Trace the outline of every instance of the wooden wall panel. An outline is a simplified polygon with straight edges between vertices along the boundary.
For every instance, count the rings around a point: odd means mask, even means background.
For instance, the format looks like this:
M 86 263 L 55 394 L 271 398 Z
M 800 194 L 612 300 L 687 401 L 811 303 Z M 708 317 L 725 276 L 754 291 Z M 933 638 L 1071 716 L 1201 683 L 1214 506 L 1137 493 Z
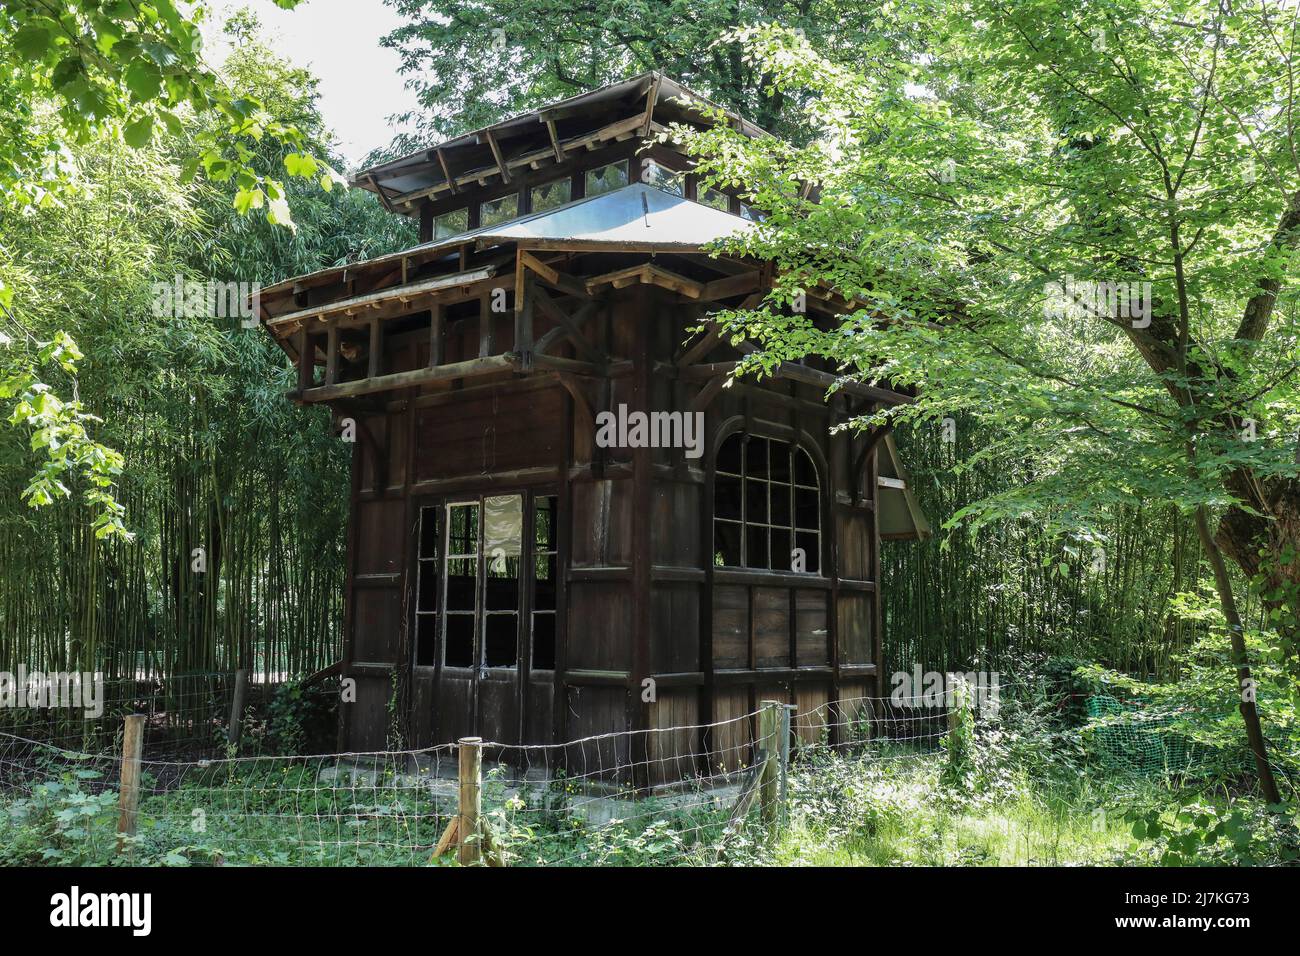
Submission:
M 651 671 L 657 673 L 671 673 L 694 672 L 699 670 L 699 586 L 692 583 L 680 584 L 655 584 L 651 596 Z
M 830 663 L 828 615 L 829 592 L 818 590 L 800 590 L 795 593 L 796 609 L 796 666 L 824 666 Z
M 748 606 L 748 588 L 741 586 L 715 585 L 713 589 L 713 663 L 716 668 L 748 668 L 749 627 Z
M 701 567 L 699 527 L 701 522 L 700 509 L 701 485 L 684 482 L 657 482 L 653 488 L 651 521 L 653 560 L 656 565 L 672 567 Z
M 798 744 L 808 746 L 824 743 L 826 728 L 831 719 L 829 702 L 830 696 L 830 686 L 823 682 L 800 682 L 795 684 L 795 702 L 798 708 L 793 722 L 793 729 Z
M 562 400 L 557 389 L 537 389 L 512 392 L 508 386 L 501 386 L 484 395 L 454 403 L 434 405 L 417 410 L 414 462 L 416 482 L 555 465 L 562 436 Z
M 870 580 L 872 574 L 869 564 L 869 545 L 872 528 L 871 516 L 867 511 L 842 506 L 834 509 L 838 527 L 839 556 L 841 577 L 860 580 Z
M 618 687 L 571 686 L 567 689 L 566 700 L 569 712 L 568 723 L 570 741 L 576 741 L 565 748 L 565 762 L 568 775 L 631 782 L 626 771 L 631 762 L 631 738 L 621 732 L 626 730 L 627 689 Z
M 401 573 L 405 554 L 406 539 L 403 530 L 405 503 L 401 498 L 393 498 L 359 502 L 355 516 L 357 536 L 354 572 L 361 575 Z
M 385 677 L 357 676 L 357 698 L 354 703 L 342 705 L 347 708 L 346 718 L 348 722 L 348 748 L 353 751 L 361 752 L 383 750 L 387 747 L 388 703 L 391 692 L 391 682 Z
M 755 666 L 759 668 L 788 668 L 790 664 L 790 591 L 784 588 L 754 587 L 753 592 L 753 634 Z
M 631 515 L 632 511 L 631 482 L 624 480 L 578 481 L 572 484 L 572 514 L 571 567 L 596 567 L 627 566 L 631 561 Z
M 838 618 L 840 655 L 842 664 L 865 664 L 873 662 L 873 617 L 872 596 L 868 594 L 840 592 L 839 597 Z
M 662 784 L 695 774 L 698 748 L 698 696 L 693 688 L 660 689 L 656 700 L 649 708 L 649 732 L 647 743 L 647 756 L 650 764 L 647 778 L 652 785 Z
M 360 662 L 373 662 L 392 663 L 396 661 L 399 639 L 401 602 L 399 589 L 395 588 L 364 587 L 356 589 L 354 597 L 356 609 L 353 660 Z
M 715 693 L 713 721 L 715 725 L 710 729 L 709 738 L 710 762 L 715 771 L 733 772 L 749 765 L 752 761 L 752 736 L 754 732 L 751 720 L 744 717 L 751 712 L 749 689 L 729 687 L 717 689 Z
M 631 604 L 628 585 L 622 582 L 594 582 L 572 581 L 569 586 L 569 601 L 566 668 L 570 670 L 579 669 L 627 671 L 631 666 Z

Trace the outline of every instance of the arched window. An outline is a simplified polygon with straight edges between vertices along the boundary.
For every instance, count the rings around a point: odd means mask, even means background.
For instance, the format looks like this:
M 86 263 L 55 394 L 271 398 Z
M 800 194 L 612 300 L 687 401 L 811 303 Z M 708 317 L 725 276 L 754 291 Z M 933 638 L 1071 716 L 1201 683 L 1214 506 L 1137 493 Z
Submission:
M 794 444 L 758 436 L 735 433 L 726 438 L 719 448 L 716 461 L 714 512 L 714 565 L 761 570 L 820 572 L 820 497 L 817 470 L 806 451 Z

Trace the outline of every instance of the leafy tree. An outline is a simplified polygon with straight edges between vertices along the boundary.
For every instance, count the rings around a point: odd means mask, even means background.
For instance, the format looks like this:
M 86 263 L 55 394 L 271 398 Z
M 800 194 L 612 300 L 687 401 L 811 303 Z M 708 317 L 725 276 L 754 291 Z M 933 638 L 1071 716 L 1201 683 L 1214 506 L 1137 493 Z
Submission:
M 130 148 L 146 147 L 159 130 L 181 138 L 186 114 L 197 112 L 220 116 L 220 122 L 208 124 L 184 170 L 188 178 L 201 167 L 212 180 L 236 182 L 235 207 L 242 212 L 263 208 L 269 221 L 293 227 L 284 184 L 258 162 L 254 144 L 266 137 L 294 146 L 302 143 L 301 133 L 269 112 L 261 102 L 234 89 L 203 63 L 199 22 L 205 14 L 202 4 L 184 12 L 173 0 L 8 0 L 0 9 L 0 210 L 7 214 L 48 208 L 77 183 L 78 173 L 70 146 L 107 136 L 120 136 Z M 110 490 L 122 466 L 121 456 L 93 439 L 85 426 L 93 422 L 75 401 L 61 400 L 41 378 L 42 367 L 53 360 L 76 389 L 77 345 L 65 331 L 47 340 L 35 340 L 15 313 L 12 283 L 0 275 L 0 308 L 12 330 L 0 342 L 0 399 L 17 399 L 7 421 L 30 432 L 32 448 L 47 451 L 47 459 L 28 488 L 26 501 L 37 508 L 72 493 L 66 482 L 76 476 L 89 486 L 84 498 L 96 512 L 95 529 L 102 536 L 125 535 L 120 506 Z M 282 158 L 287 175 L 319 179 L 327 187 L 338 176 L 311 156 L 295 150 Z M 288 10 L 300 0 L 275 0 Z
M 1289 661 L 1287 693 L 1297 693 L 1296 596 L 1300 573 L 1300 500 L 1295 437 L 1300 421 L 1296 298 L 1290 275 L 1300 234 L 1300 171 L 1291 99 L 1297 78 L 1295 10 L 1274 1 L 1247 8 L 1191 0 L 1170 6 L 1143 0 L 973 0 L 962 5 L 928 0 L 896 8 L 897 30 L 917 35 L 925 55 L 890 57 L 888 31 L 863 51 L 863 69 L 841 66 L 781 30 L 751 27 L 735 34 L 762 75 L 808 104 L 807 124 L 822 134 L 806 147 L 740 138 L 722 125 L 706 133 L 678 132 L 713 178 L 746 184 L 770 218 L 735 247 L 778 262 L 782 276 L 762 309 L 720 316 L 733 333 L 751 336 L 764 348 L 747 363 L 751 372 L 809 353 L 826 356 L 854 377 L 920 388 L 919 401 L 862 418 L 859 427 L 904 423 L 932 427 L 964 410 L 998 436 L 959 468 L 1009 455 L 1039 463 L 1031 480 L 973 504 L 952 518 L 977 530 L 995 520 L 1028 516 L 1051 520 L 1050 532 L 1087 538 L 1108 508 L 1156 501 L 1174 503 L 1193 519 L 1232 643 L 1241 714 L 1266 799 L 1278 801 L 1259 720 L 1229 560 L 1265 592 L 1279 637 L 1275 652 Z M 863 306 L 829 329 L 790 309 L 798 291 L 820 285 L 862 299 Z M 802 199 L 798 180 L 817 183 L 820 201 Z
M 387 0 L 407 22 L 384 39 L 384 44 L 398 51 L 425 113 L 417 117 L 417 134 L 400 139 L 392 151 L 400 153 L 522 111 L 653 69 L 661 71 L 774 132 L 802 138 L 806 132 L 795 124 L 798 103 L 783 88 L 764 92 L 761 65 L 744 57 L 740 43 L 718 39 L 728 29 L 771 22 L 802 31 L 825 52 L 853 62 L 861 55 L 860 40 L 886 27 L 876 2 L 857 3 L 838 0 L 657 0 L 485 0 Z

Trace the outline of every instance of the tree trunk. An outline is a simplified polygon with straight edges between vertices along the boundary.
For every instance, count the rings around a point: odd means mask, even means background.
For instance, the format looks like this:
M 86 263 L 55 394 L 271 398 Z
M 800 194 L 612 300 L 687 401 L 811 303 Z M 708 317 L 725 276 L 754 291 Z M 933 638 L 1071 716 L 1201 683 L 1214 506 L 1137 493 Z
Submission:
M 1278 804 L 1282 801 L 1268 759 L 1266 745 L 1255 704 L 1242 623 L 1236 605 L 1223 554 L 1210 531 L 1206 507 L 1202 505 L 1196 509 L 1195 517 L 1197 529 L 1206 557 L 1210 564 L 1230 637 L 1233 659 L 1237 673 L 1237 685 L 1240 696 L 1239 710 L 1242 716 L 1263 796 L 1268 804 Z

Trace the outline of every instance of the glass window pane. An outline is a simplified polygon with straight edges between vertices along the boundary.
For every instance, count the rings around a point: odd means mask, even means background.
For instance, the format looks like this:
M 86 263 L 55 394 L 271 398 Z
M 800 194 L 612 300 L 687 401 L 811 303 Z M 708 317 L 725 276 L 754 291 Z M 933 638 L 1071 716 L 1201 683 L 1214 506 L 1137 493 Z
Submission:
M 485 638 L 484 661 L 486 667 L 514 667 L 517 663 L 517 614 L 488 614 L 485 620 Z
M 503 558 L 518 557 L 522 552 L 523 530 L 522 497 L 518 495 L 491 496 L 484 499 L 484 560 L 495 562 Z
M 476 558 L 451 558 L 446 561 L 446 610 L 451 611 L 474 611 L 476 607 L 477 563 Z
M 767 214 L 748 204 L 742 202 L 740 205 L 740 213 L 741 217 L 747 220 L 757 222 L 762 222 L 766 220 Z
M 667 168 L 652 160 L 646 160 L 642 166 L 641 181 L 647 185 L 652 186 L 675 196 L 684 197 L 684 177 L 679 173 Z
M 771 560 L 773 569 L 783 571 L 793 570 L 793 557 L 792 552 L 793 544 L 791 531 L 781 528 L 772 528 L 771 533 Z
M 795 488 L 795 527 L 814 530 L 819 529 L 819 498 L 817 492 L 811 489 Z
M 768 523 L 768 488 L 767 483 L 750 479 L 746 481 L 745 523 Z
M 448 533 L 448 555 L 477 556 L 478 546 L 478 504 L 449 504 Z
M 517 193 L 513 193 L 491 200 L 483 202 L 480 208 L 480 226 L 489 226 L 517 218 L 519 197 Z
M 720 521 L 715 521 L 715 553 L 714 560 L 715 566 L 742 567 L 741 554 L 741 527 L 739 523 Z
M 585 177 L 585 196 L 590 197 L 602 194 L 627 185 L 628 180 L 627 161 L 622 161 L 587 171 Z
M 463 208 L 448 212 L 434 218 L 433 227 L 433 240 L 439 240 L 444 239 L 466 231 L 468 227 L 468 208 Z
M 419 558 L 435 558 L 438 553 L 438 529 L 437 520 L 439 509 L 435 507 L 426 507 L 421 509 L 421 531 L 419 551 Z
M 433 614 L 417 614 L 417 665 L 424 666 L 433 666 L 436 662 L 435 654 L 438 617 Z
M 746 473 L 749 478 L 766 478 L 768 473 L 768 440 L 751 436 L 746 443 Z
M 767 527 L 750 525 L 746 527 L 745 534 L 746 562 L 745 567 L 755 569 L 770 569 L 768 554 L 768 540 Z
M 742 516 L 741 507 L 741 478 L 719 474 L 715 478 L 715 517 L 736 520 L 740 520 Z
M 535 550 L 539 552 L 556 551 L 558 547 L 555 523 L 556 507 L 556 498 L 552 496 L 543 496 L 535 499 L 534 531 L 535 541 Z
M 700 203 L 725 212 L 730 212 L 730 196 L 723 192 L 707 187 L 700 187 L 697 191 L 697 198 Z
M 740 475 L 742 466 L 741 461 L 741 453 L 743 437 L 740 433 L 734 433 L 723 441 L 717 455 L 717 471 Z
M 551 670 L 555 669 L 556 643 L 556 616 L 552 613 L 535 613 L 533 617 L 532 640 L 532 669 L 537 670 Z
M 445 646 L 444 665 L 452 667 L 473 667 L 473 650 L 474 614 L 447 614 L 446 619 Z
M 802 549 L 805 553 L 807 573 L 819 573 L 819 560 L 820 556 L 819 545 L 820 536 L 816 533 L 806 532 L 796 532 L 795 539 L 795 546 Z
M 535 610 L 554 610 L 556 606 L 556 563 L 557 559 L 555 555 L 543 556 L 538 555 L 534 561 L 536 568 L 534 584 L 534 595 L 533 606 Z
M 774 483 L 770 487 L 770 502 L 769 519 L 771 524 L 789 526 L 791 525 L 791 488 L 787 485 Z
M 567 177 L 533 187 L 531 191 L 531 208 L 534 213 L 548 210 L 567 203 L 571 200 L 572 180 Z
M 816 470 L 811 459 L 805 450 L 797 447 L 794 452 L 795 478 L 796 483 L 802 485 L 816 487 L 817 483 Z

